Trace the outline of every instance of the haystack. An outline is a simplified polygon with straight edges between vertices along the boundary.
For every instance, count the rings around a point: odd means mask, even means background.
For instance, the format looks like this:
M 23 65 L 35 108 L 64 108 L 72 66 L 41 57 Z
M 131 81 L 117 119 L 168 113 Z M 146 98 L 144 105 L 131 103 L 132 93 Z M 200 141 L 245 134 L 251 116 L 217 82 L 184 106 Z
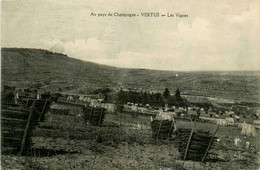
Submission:
M 172 120 L 173 119 L 172 114 L 171 114 L 167 112 L 159 112 L 161 113 L 157 114 L 155 119 L 158 120 Z
M 236 115 L 235 117 L 236 121 L 240 121 L 240 117 Z
M 260 120 L 254 120 L 253 124 L 254 123 L 256 125 L 260 125 Z
M 90 104 L 88 104 L 92 107 L 96 107 L 96 106 L 100 107 L 101 104 L 97 101 L 99 100 L 94 99 L 91 99 Z
M 256 135 L 256 131 L 254 125 L 249 124 L 245 123 L 241 124 L 240 124 L 242 128 L 241 134 L 247 136 L 251 136 L 255 137 Z
M 105 106 L 106 107 L 102 107 L 108 110 L 106 111 L 109 113 L 114 113 L 112 114 L 116 113 L 116 109 L 115 104 L 106 103 Z
M 226 118 L 226 120 L 229 126 L 230 125 L 234 125 L 234 118 Z
M 224 119 L 217 119 L 216 122 L 217 124 L 223 126 L 227 126 L 228 125 L 228 121 Z

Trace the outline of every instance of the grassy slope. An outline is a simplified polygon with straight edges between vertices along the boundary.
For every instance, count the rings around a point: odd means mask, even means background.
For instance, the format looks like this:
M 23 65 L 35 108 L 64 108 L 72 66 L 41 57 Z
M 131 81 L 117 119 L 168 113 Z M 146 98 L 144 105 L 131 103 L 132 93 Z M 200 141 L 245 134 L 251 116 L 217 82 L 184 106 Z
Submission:
M 110 85 L 114 86 L 113 82 L 115 82 L 110 78 L 116 77 L 117 69 L 112 67 L 104 67 L 100 65 L 82 61 L 70 58 L 64 55 L 52 53 L 47 51 L 38 50 L 18 49 L 2 49 L 2 74 L 3 84 L 6 84 L 23 87 L 32 86 L 37 87 L 35 86 L 43 87 L 49 90 L 56 90 L 61 87 L 64 90 L 68 90 L 71 88 L 81 88 L 81 86 L 87 88 L 91 86 L 99 87 L 104 85 L 102 84 Z
M 57 54 L 42 50 L 22 49 L 8 49 L 4 48 L 2 51 L 2 84 L 7 85 L 12 85 L 22 87 L 26 87 L 30 86 L 35 87 L 40 87 L 47 90 L 56 91 L 60 88 L 64 91 L 69 91 L 73 92 L 77 91 L 83 93 L 89 90 L 101 87 L 112 87 L 116 88 L 121 86 L 125 87 L 136 88 L 140 90 L 163 91 L 165 87 L 169 88 L 172 93 L 178 87 L 183 93 L 190 94 L 226 98 L 241 99 L 253 101 L 259 101 L 259 96 L 260 72 L 183 72 L 163 71 L 139 69 L 121 69 L 97 64 L 74 59 L 61 54 Z M 178 73 L 178 77 L 174 76 Z

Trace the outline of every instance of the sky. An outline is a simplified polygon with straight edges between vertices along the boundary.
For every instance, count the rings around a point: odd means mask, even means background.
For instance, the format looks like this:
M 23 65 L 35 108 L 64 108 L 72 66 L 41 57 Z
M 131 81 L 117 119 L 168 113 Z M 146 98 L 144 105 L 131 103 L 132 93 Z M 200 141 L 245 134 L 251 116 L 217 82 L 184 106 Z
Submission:
M 83 0 L 2 0 L 1 7 L 2 12 L 1 21 L 2 26 L 1 35 L 1 41 L 2 47 L 40 48 L 66 54 L 70 57 L 103 64 L 119 67 L 156 69 L 161 70 L 186 71 L 211 71 L 256 70 L 260 70 L 260 0 L 217 0 L 213 1 L 203 0 L 198 0 L 194 1 L 188 0 L 144 0 L 140 1 L 134 0 L 99 0 L 95 1 Z M 188 15 L 188 17 L 179 18 L 177 17 L 141 17 L 142 12 L 149 12 L 160 13 L 160 15 L 169 13 L 174 14 L 178 13 Z M 114 14 L 115 12 L 128 14 L 130 13 L 139 14 L 139 17 L 120 17 L 116 16 L 108 17 L 103 17 L 91 16 L 91 12 L 96 13 Z

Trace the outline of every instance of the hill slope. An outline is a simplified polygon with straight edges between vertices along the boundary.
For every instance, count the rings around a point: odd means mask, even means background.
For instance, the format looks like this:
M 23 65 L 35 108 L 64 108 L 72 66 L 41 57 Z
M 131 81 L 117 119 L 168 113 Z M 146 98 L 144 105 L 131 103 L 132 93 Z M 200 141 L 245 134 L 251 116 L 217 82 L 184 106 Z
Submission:
M 112 67 L 100 65 L 70 58 L 62 54 L 54 53 L 48 51 L 32 49 L 20 49 L 2 48 L 2 83 L 16 86 L 25 87 L 31 86 L 32 87 L 43 87 L 46 89 L 55 90 L 59 88 L 66 90 L 76 88 L 94 86 L 99 87 L 104 85 L 102 84 L 110 85 L 114 86 L 112 78 L 118 74 L 117 69 Z
M 140 69 L 124 69 L 108 66 L 93 63 L 74 59 L 62 54 L 54 53 L 44 50 L 32 49 L 2 48 L 2 84 L 20 87 L 36 87 L 53 91 L 60 91 L 85 93 L 100 87 L 108 87 L 112 88 L 123 87 L 135 88 L 138 90 L 160 91 L 161 93 L 167 86 L 173 94 L 177 87 L 185 94 L 198 95 L 235 99 L 240 99 L 248 101 L 259 101 L 260 81 L 260 72 L 183 72 L 163 71 Z

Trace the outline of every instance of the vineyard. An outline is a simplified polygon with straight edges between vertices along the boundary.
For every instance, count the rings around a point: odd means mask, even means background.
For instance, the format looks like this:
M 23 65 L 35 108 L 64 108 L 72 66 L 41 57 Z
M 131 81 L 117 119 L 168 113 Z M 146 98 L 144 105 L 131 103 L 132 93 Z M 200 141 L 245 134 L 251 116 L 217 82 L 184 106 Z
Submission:
M 11 48 L 2 48 L 2 57 L 1 122 L 1 168 L 6 169 L 162 169 L 254 169 L 260 168 L 259 87 L 260 76 L 259 71 L 249 72 L 181 72 L 117 68 L 73 59 L 65 55 L 44 50 Z
M 259 71 L 251 72 L 183 72 L 165 71 L 138 69 L 129 69 L 117 68 L 83 61 L 74 59 L 62 54 L 53 53 L 48 51 L 34 49 L 2 48 L 2 84 L 20 87 L 31 87 L 40 88 L 48 91 L 82 93 L 88 93 L 100 87 L 115 89 L 123 87 L 124 88 L 136 89 L 140 91 L 162 92 L 166 86 L 172 92 L 178 88 L 185 94 L 192 95 L 196 95 L 219 98 L 255 102 L 259 102 L 259 92 L 260 94 L 259 84 L 260 76 Z M 178 77 L 174 76 L 178 73 Z
M 162 140 L 154 138 L 150 118 L 144 115 L 133 115 L 129 113 L 105 114 L 104 122 L 98 126 L 89 124 L 84 120 L 84 113 L 82 107 L 63 104 L 52 104 L 49 110 L 45 115 L 45 119 L 34 128 L 31 138 L 31 144 L 24 156 L 6 155 L 2 155 L 2 167 L 7 168 L 35 169 L 92 169 L 154 169 L 163 168 L 184 169 L 197 168 L 199 169 L 206 168 L 210 169 L 218 167 L 225 169 L 230 167 L 235 168 L 250 168 L 254 169 L 259 166 L 257 149 L 260 147 L 257 143 L 257 138 L 249 137 L 245 138 L 240 135 L 240 130 L 235 127 L 220 127 L 215 137 L 221 139 L 219 143 L 215 141 L 204 163 L 200 163 L 200 161 L 184 161 L 182 153 L 180 151 L 180 137 L 175 137 L 181 135 L 181 129 L 192 129 L 195 123 L 185 120 L 176 120 L 177 131 L 172 134 L 170 140 Z M 216 124 L 204 122 L 197 122 L 195 132 L 200 129 L 207 129 L 210 133 L 214 133 L 216 129 Z M 237 137 L 241 137 L 243 145 L 238 147 L 233 145 L 233 140 Z M 244 142 L 249 141 L 253 144 L 249 149 L 245 149 Z M 190 132 L 186 131 L 189 137 Z

